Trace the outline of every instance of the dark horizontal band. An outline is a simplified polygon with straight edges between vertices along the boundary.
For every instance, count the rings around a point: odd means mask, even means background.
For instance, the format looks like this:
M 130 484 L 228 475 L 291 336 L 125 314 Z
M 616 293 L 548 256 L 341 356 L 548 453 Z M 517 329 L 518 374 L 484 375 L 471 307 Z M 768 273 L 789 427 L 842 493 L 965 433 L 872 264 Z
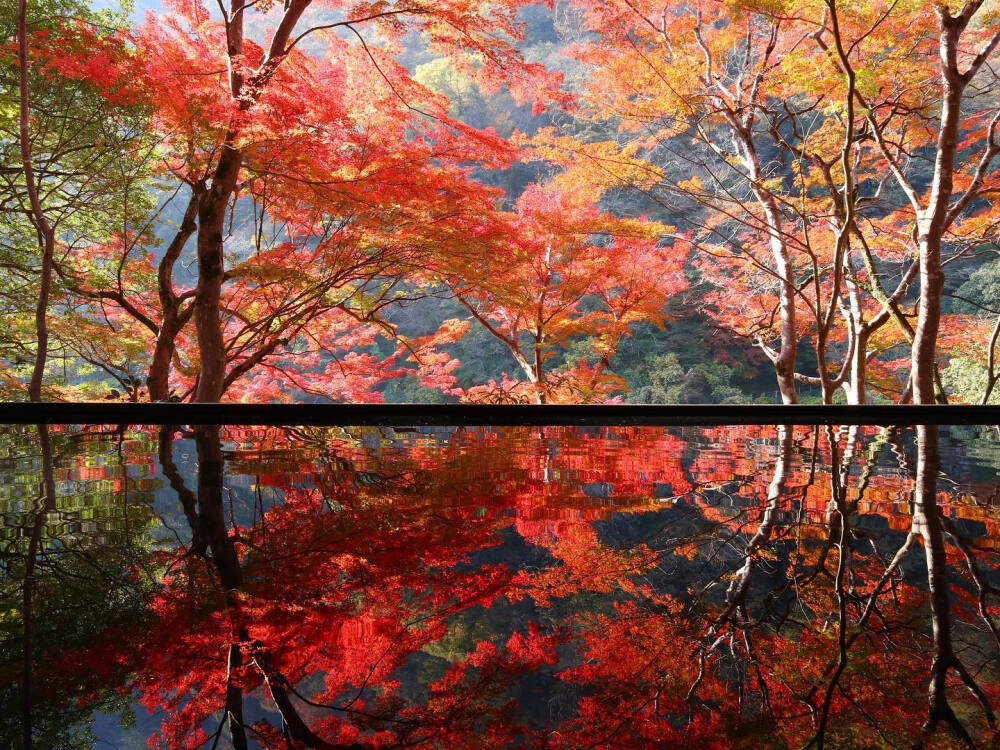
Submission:
M 681 425 L 770 424 L 904 425 L 925 424 L 961 424 L 1000 425 L 1000 406 L 901 405 L 609 405 L 363 404 L 121 403 L 25 403 L 0 403 L 0 424 L 171 424 L 419 426 L 428 425 Z

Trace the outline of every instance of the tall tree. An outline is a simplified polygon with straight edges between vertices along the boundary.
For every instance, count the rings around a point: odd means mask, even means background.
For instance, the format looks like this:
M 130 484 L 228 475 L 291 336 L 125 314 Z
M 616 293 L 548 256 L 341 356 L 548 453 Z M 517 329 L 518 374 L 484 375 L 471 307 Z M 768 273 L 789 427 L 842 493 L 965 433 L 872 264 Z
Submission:
M 617 218 L 596 208 L 598 194 L 568 182 L 558 181 L 550 184 L 529 186 L 518 199 L 509 230 L 494 252 L 449 265 L 445 281 L 473 319 L 507 347 L 521 369 L 520 377 L 469 389 L 463 397 L 474 400 L 527 400 L 542 404 L 553 402 L 591 402 L 608 398 L 624 384 L 609 370 L 611 359 L 634 325 L 643 321 L 662 326 L 667 299 L 687 286 L 683 271 L 685 244 L 659 245 L 668 228 L 654 222 Z M 572 350 L 580 360 L 561 363 L 557 356 L 581 340 L 586 348 Z
M 47 320 L 55 247 L 55 231 L 42 206 L 35 174 L 29 131 L 30 105 L 29 89 L 27 0 L 19 0 L 17 14 L 18 65 L 19 92 L 18 136 L 25 187 L 28 198 L 30 220 L 38 236 L 38 243 L 41 254 L 41 265 L 38 298 L 35 315 L 36 354 L 29 387 L 29 396 L 32 401 L 40 401 L 42 381 L 48 353 L 48 333 Z
M 156 119 L 168 145 L 167 167 L 191 189 L 192 213 L 170 245 L 183 247 L 189 236 L 194 239 L 199 280 L 190 295 L 198 349 L 198 374 L 193 399 L 214 402 L 223 396 L 231 372 L 227 369 L 226 248 L 238 195 L 275 198 L 285 211 L 296 210 L 298 231 L 312 223 L 303 237 L 308 244 L 321 240 L 324 231 L 317 222 L 325 204 L 341 203 L 327 221 L 350 219 L 359 211 L 366 226 L 416 227 L 468 216 L 458 195 L 472 190 L 459 165 L 466 161 L 495 160 L 501 144 L 446 118 L 446 104 L 418 86 L 377 40 L 392 42 L 411 32 L 426 33 L 432 45 L 465 66 L 476 65 L 479 79 L 506 82 L 523 97 L 539 66 L 523 63 L 510 41 L 520 35 L 516 3 L 326 3 L 314 9 L 310 0 L 295 0 L 283 7 L 263 10 L 236 0 L 215 20 L 200 3 L 178 6 L 173 15 L 147 21 L 140 42 L 148 52 L 146 79 L 161 103 Z M 177 301 L 168 291 L 162 295 L 172 309 Z M 252 35 L 262 29 L 259 43 Z
M 663 177 L 644 193 L 700 230 L 696 238 L 709 270 L 721 256 L 725 271 L 744 280 L 734 295 L 718 273 L 719 297 L 774 362 L 783 401 L 796 401 L 795 380 L 818 384 L 826 401 L 842 385 L 851 401 L 863 401 L 868 360 L 897 345 L 913 343 L 913 368 L 925 361 L 941 311 L 932 285 L 922 288 L 916 327 L 902 309 L 911 282 L 934 264 L 932 249 L 923 238 L 929 222 L 920 174 L 926 153 L 937 153 L 928 201 L 951 195 L 952 175 L 957 168 L 967 189 L 951 201 L 931 235 L 963 216 L 962 229 L 948 237 L 956 253 L 967 252 L 988 208 L 976 199 L 990 191 L 997 146 L 992 102 L 997 81 L 981 67 L 996 48 L 995 34 L 984 26 L 968 28 L 980 5 L 971 3 L 956 17 L 915 6 L 860 4 L 843 13 L 834 1 L 802 6 L 702 3 L 663 6 L 648 1 L 579 5 L 592 38 L 572 51 L 594 71 L 586 82 L 586 99 L 596 117 L 614 117 L 629 157 L 644 153 Z M 818 375 L 795 372 L 796 351 L 804 340 L 812 340 L 818 362 Z M 939 93 L 924 84 L 928 78 L 941 81 L 953 101 L 933 120 L 942 126 L 929 129 L 927 117 L 940 101 Z M 743 313 L 747 280 L 758 286 L 755 317 Z M 979 74 L 962 114 L 955 98 Z M 604 166 L 610 180 L 618 179 L 612 159 Z M 935 392 L 934 365 L 926 365 Z M 841 366 L 827 370 L 838 356 Z
M 53 345 L 49 308 L 54 301 L 65 305 L 63 276 L 68 257 L 83 246 L 129 232 L 150 205 L 140 178 L 150 145 L 144 138 L 145 112 L 135 86 L 116 77 L 118 56 L 129 57 L 121 38 L 124 18 L 113 11 L 96 12 L 79 3 L 22 3 L 0 18 L 5 37 L 16 38 L 16 55 L 9 46 L 0 54 L 0 74 L 6 83 L 0 126 L 0 148 L 6 165 L 1 174 L 5 192 L 0 207 L 0 258 L 9 274 L 0 291 L 17 335 L 28 339 L 26 295 L 32 294 L 33 344 L 22 339 L 5 342 L 3 355 L 18 373 L 17 363 L 33 360 L 28 386 L 29 398 L 40 400 Z M 56 340 L 65 358 L 66 341 Z M 37 252 L 25 252 L 32 243 Z

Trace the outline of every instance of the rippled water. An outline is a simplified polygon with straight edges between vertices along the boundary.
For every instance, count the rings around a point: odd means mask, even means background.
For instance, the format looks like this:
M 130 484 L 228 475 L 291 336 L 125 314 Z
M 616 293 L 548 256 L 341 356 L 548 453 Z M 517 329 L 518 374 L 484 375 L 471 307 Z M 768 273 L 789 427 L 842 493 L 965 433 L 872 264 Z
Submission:
M 3 605 L 0 623 L 0 746 L 317 747 L 426 745 L 432 747 L 789 747 L 998 746 L 993 710 L 1000 704 L 1000 441 L 995 427 L 691 427 L 343 428 L 0 426 L 0 495 Z

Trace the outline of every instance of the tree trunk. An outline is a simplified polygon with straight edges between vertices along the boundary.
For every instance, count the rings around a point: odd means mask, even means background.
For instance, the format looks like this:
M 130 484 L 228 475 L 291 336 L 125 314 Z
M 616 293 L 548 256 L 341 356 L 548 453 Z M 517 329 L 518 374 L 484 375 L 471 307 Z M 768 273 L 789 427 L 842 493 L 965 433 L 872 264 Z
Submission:
M 796 321 L 794 271 L 784 234 L 780 209 L 773 195 L 762 185 L 764 176 L 750 131 L 732 120 L 731 125 L 736 142 L 743 150 L 743 161 L 751 179 L 751 190 L 764 213 L 768 235 L 769 246 L 775 266 L 775 275 L 780 279 L 779 302 L 780 326 L 780 346 L 777 355 L 773 360 L 779 390 L 784 404 L 797 404 L 798 400 L 795 378 L 795 369 L 798 340 Z
M 48 355 L 48 347 L 49 337 L 47 323 L 47 315 L 51 289 L 54 253 L 54 236 L 50 230 L 44 234 L 41 272 L 39 293 L 35 312 L 36 344 L 36 355 L 29 387 L 29 397 L 31 401 L 37 402 L 42 400 L 42 383 Z
M 197 247 L 199 277 L 194 304 L 194 315 L 200 358 L 200 373 L 194 398 L 195 402 L 216 402 L 222 397 L 226 366 L 226 354 L 223 336 L 221 312 L 221 293 L 224 275 L 223 239 L 225 220 L 229 202 L 234 192 L 242 159 L 241 150 L 226 144 L 209 188 L 200 202 Z
M 948 211 L 953 190 L 953 177 L 958 141 L 961 103 L 965 82 L 958 72 L 957 54 L 958 40 L 965 25 L 950 17 L 945 7 L 939 10 L 941 18 L 940 49 L 942 76 L 942 106 L 933 179 L 927 207 L 922 216 L 918 214 L 920 300 L 911 356 L 911 371 L 914 404 L 931 404 L 936 402 L 935 375 L 937 367 L 936 346 L 939 329 L 944 276 L 941 260 L 941 248 L 943 236 L 948 227 Z
M 782 278 L 780 295 L 781 333 L 779 354 L 774 364 L 783 404 L 797 404 L 798 400 L 794 376 L 797 344 L 796 317 L 794 298 L 795 294 L 791 266 L 783 240 L 777 238 L 772 230 L 771 244 L 778 275 Z
M 239 115 L 231 121 L 209 187 L 200 200 L 197 245 L 199 279 L 195 294 L 194 315 L 200 358 L 200 370 L 194 396 L 195 402 L 214 402 L 220 399 L 225 389 L 226 356 L 220 308 L 222 286 L 224 279 L 223 235 L 229 203 L 235 192 L 243 155 L 237 144 L 242 121 L 259 98 L 271 77 L 290 49 L 292 33 L 302 15 L 311 4 L 311 0 L 286 0 L 283 13 L 257 70 L 248 75 L 247 62 L 243 58 L 243 28 L 245 11 L 252 5 L 242 0 L 231 0 L 226 35 L 229 82 L 232 101 L 238 105 Z
M 928 689 L 928 713 L 922 729 L 922 739 L 928 739 L 942 721 L 954 735 L 970 748 L 974 744 L 965 727 L 952 708 L 948 698 L 948 679 L 950 670 L 955 670 L 965 685 L 980 701 L 989 718 L 993 715 L 978 685 L 959 660 L 954 650 L 952 638 L 952 618 L 947 559 L 940 510 L 936 500 L 938 475 L 940 471 L 938 426 L 917 426 L 917 459 L 915 497 L 912 526 L 914 532 L 922 538 L 925 555 L 933 639 L 933 652 Z
M 935 385 L 935 376 L 937 368 L 936 346 L 939 329 L 944 275 L 941 263 L 941 237 L 930 231 L 922 231 L 919 248 L 920 274 L 920 300 L 911 356 L 911 366 L 914 404 L 932 404 L 938 401 Z
M 198 214 L 200 200 L 204 190 L 203 182 L 192 186 L 192 193 L 181 224 L 158 265 L 158 293 L 161 310 L 161 318 L 152 360 L 146 381 L 150 401 L 163 401 L 169 398 L 169 380 L 171 364 L 176 348 L 176 337 L 187 322 L 191 313 L 190 307 L 185 315 L 181 315 L 179 302 L 173 287 L 173 269 L 187 241 L 197 228 L 196 218 Z
M 30 207 L 30 217 L 39 239 L 39 246 L 42 251 L 41 275 L 35 315 L 36 339 L 36 355 L 29 387 L 29 397 L 31 401 L 41 401 L 41 389 L 48 352 L 48 339 L 47 316 L 52 280 L 55 244 L 55 231 L 48 221 L 41 205 L 32 160 L 29 126 L 29 93 L 27 43 L 27 0 L 19 0 L 17 23 L 19 90 L 19 140 L 21 160 Z
M 536 388 L 536 394 L 537 403 L 541 405 L 548 403 L 548 397 L 547 384 L 543 365 L 542 352 L 539 344 L 536 340 L 534 351 L 534 381 Z
M 234 194 L 243 154 L 236 145 L 240 127 L 232 120 L 224 140 L 221 153 L 208 189 L 200 200 L 197 242 L 198 278 L 194 307 L 194 314 L 200 358 L 200 370 L 194 397 L 195 402 L 214 402 L 220 399 L 224 390 L 226 359 L 220 308 L 224 269 L 223 242 L 225 221 L 230 200 Z M 244 96 L 243 26 L 246 3 L 242 0 L 231 0 L 231 18 L 226 27 L 230 93 L 234 102 L 238 102 L 241 116 L 248 110 L 260 89 Z M 291 8 L 286 5 L 286 14 L 277 30 L 287 29 Z M 284 42 L 279 40 L 277 31 L 271 45 L 284 50 Z M 293 27 L 298 14 L 291 17 Z
M 176 319 L 176 315 L 166 315 L 166 309 L 157 337 L 152 360 L 147 377 L 146 382 L 150 401 L 166 401 L 169 397 L 169 387 L 170 365 L 175 352 L 175 342 L 179 329 L 173 324 Z
M 848 378 L 844 385 L 848 404 L 867 404 L 866 384 L 867 380 L 867 355 L 868 333 L 858 333 L 851 356 Z
M 547 403 L 547 395 L 545 390 L 544 373 L 540 365 L 537 350 L 533 362 L 529 362 L 514 342 L 502 339 L 507 345 L 535 392 L 535 403 L 541 405 Z

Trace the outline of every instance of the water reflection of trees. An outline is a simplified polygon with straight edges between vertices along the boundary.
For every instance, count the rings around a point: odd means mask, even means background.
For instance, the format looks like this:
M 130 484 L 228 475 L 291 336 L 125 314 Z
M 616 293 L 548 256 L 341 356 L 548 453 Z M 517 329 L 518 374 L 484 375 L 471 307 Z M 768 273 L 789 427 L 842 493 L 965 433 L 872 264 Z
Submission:
M 189 529 L 187 544 L 162 555 L 160 584 L 147 594 L 148 627 L 123 633 L 111 649 L 146 708 L 164 714 L 157 741 L 168 746 L 397 746 L 428 742 L 487 745 L 638 746 L 702 743 L 711 746 L 989 745 L 997 740 L 993 707 L 999 698 L 998 561 L 991 536 L 963 534 L 971 489 L 943 481 L 938 428 L 728 428 L 672 431 L 643 428 L 460 430 L 432 435 L 298 429 L 251 431 L 164 427 L 149 442 Z M 197 472 L 175 460 L 176 441 L 195 445 Z M 976 508 L 981 520 L 995 522 L 994 508 Z
M 124 630 L 140 627 L 148 618 L 148 599 L 153 577 L 150 497 L 154 486 L 138 461 L 126 468 L 125 455 L 149 455 L 140 436 L 127 436 L 123 429 L 83 436 L 55 427 L 4 428 L 0 433 L 0 603 L 0 745 L 11 748 L 88 746 L 92 738 L 89 718 L 94 709 L 129 713 L 128 703 L 114 688 L 129 677 L 125 665 L 105 658 L 108 641 Z

